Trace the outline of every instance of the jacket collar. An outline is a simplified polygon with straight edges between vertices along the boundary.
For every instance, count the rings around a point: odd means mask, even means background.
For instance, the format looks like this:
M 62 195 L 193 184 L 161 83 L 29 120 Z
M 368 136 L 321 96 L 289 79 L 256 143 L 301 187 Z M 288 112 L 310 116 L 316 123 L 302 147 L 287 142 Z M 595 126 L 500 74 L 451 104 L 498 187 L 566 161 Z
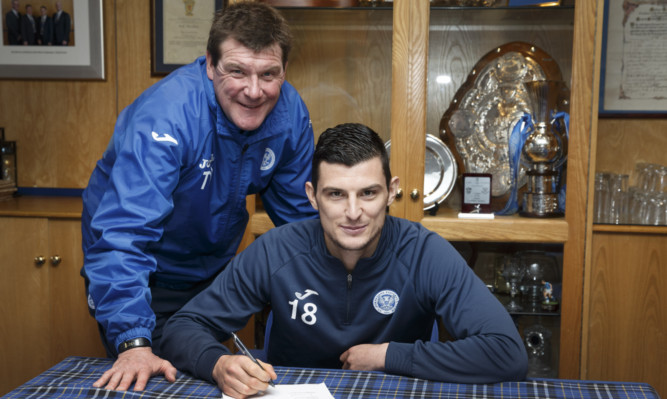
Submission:
M 379 241 L 374 253 L 371 257 L 360 259 L 351 274 L 356 278 L 367 278 L 382 273 L 386 267 L 390 264 L 389 260 L 393 255 L 392 245 L 396 219 L 388 215 L 385 218 L 385 223 L 382 229 Z M 343 263 L 337 258 L 330 254 L 325 242 L 323 230 L 320 223 L 316 240 L 321 252 L 324 256 L 326 260 L 325 264 L 345 270 Z

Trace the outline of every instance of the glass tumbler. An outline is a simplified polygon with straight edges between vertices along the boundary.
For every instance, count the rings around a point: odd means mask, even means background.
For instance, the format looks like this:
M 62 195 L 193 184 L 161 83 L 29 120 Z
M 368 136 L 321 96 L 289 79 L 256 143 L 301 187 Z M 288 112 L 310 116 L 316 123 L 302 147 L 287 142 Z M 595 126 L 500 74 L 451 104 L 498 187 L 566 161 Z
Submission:
M 647 207 L 647 215 L 645 220 L 647 225 L 667 225 L 666 214 L 667 205 L 666 203 L 667 197 L 662 193 L 652 193 L 648 196 Z
M 595 174 L 595 180 L 594 211 L 594 223 L 609 223 L 608 213 L 610 196 L 609 178 L 610 174 L 605 172 L 600 172 Z
M 615 224 L 621 223 L 622 216 L 622 212 L 626 198 L 626 194 L 628 187 L 629 174 L 609 174 L 609 190 L 608 223 Z

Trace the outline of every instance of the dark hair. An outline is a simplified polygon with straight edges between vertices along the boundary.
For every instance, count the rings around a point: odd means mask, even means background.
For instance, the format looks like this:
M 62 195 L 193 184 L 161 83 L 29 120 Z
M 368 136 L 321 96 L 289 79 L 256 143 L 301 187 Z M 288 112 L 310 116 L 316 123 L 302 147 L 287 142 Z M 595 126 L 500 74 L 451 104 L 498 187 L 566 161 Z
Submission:
M 281 47 L 283 68 L 287 62 L 292 43 L 292 36 L 287 22 L 276 9 L 266 4 L 257 2 L 241 2 L 232 4 L 216 12 L 209 34 L 207 50 L 211 56 L 211 63 L 216 66 L 221 57 L 220 45 L 227 39 L 231 38 L 236 40 L 244 46 L 256 52 L 261 51 L 277 43 Z
M 370 128 L 362 124 L 354 123 L 347 123 L 325 130 L 319 137 L 313 157 L 311 182 L 316 192 L 319 178 L 319 167 L 322 162 L 352 166 L 379 157 L 381 161 L 388 189 L 391 178 L 389 159 L 384 143 L 378 134 Z

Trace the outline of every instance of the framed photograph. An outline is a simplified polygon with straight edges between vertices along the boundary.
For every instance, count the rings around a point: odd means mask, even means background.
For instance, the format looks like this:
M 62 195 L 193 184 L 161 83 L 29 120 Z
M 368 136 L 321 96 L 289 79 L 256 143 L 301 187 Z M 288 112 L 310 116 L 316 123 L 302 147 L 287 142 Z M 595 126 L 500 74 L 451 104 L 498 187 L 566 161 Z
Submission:
M 215 12 L 223 7 L 225 2 L 221 0 L 152 0 L 152 75 L 165 75 L 183 65 L 193 62 L 197 57 L 205 55 L 208 37 L 211 25 Z
M 667 117 L 667 46 L 667 22 L 667 4 L 662 0 L 605 0 L 599 111 L 600 116 L 627 117 Z
M 483 173 L 462 173 L 462 207 L 461 212 L 466 213 L 492 213 L 492 175 Z
M 0 50 L 0 78 L 9 79 L 82 79 L 101 80 L 105 79 L 102 0 L 50 0 L 33 3 L 32 8 L 26 0 L 18 2 L 2 0 L 2 18 L 0 22 L 3 34 Z M 18 13 L 23 21 L 31 20 L 31 25 L 18 30 Z M 25 14 L 31 14 L 33 18 L 27 18 Z

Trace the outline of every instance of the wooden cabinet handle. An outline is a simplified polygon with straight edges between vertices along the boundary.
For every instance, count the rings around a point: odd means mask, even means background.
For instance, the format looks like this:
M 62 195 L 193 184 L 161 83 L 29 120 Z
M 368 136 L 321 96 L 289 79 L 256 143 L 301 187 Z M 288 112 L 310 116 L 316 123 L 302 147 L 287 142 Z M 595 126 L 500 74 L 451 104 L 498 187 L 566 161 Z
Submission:
M 34 261 L 35 265 L 40 266 L 44 264 L 46 260 L 45 257 L 41 256 L 36 256 L 34 259 Z
M 62 259 L 59 255 L 55 255 L 50 257 L 51 264 L 54 266 L 56 266 L 61 263 Z

